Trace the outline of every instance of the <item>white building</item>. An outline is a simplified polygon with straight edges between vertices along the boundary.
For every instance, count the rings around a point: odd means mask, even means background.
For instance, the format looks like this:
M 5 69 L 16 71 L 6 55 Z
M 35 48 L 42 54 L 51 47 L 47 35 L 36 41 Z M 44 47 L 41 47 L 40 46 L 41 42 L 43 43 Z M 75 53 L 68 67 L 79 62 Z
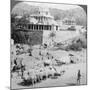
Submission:
M 55 21 L 53 16 L 50 15 L 49 11 L 50 10 L 42 7 L 39 7 L 38 13 L 36 14 L 34 14 L 30 15 L 29 19 L 30 23 L 28 25 L 27 29 L 30 30 L 58 30 L 58 25 L 56 21 Z

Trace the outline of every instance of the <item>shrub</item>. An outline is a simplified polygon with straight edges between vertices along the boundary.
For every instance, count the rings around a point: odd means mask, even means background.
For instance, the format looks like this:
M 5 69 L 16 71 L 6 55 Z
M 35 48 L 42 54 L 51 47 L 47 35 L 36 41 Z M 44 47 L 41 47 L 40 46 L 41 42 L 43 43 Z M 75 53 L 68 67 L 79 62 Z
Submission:
M 87 40 L 85 36 L 83 35 L 81 35 L 81 36 L 73 40 L 72 40 L 71 44 L 70 44 L 67 46 L 66 46 L 65 50 L 71 50 L 78 51 L 82 50 L 82 48 L 86 49 L 87 47 Z

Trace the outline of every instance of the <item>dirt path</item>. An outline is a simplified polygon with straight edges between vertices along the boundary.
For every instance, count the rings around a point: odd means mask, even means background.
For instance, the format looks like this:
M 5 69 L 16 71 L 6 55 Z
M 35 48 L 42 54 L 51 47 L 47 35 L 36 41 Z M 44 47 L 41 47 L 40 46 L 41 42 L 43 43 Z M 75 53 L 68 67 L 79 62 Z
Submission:
M 72 51 L 68 52 L 60 50 L 56 50 L 58 51 L 50 51 L 50 53 L 54 56 L 59 57 L 57 58 L 62 57 L 64 57 L 69 54 L 71 53 L 78 57 L 79 57 L 80 61 L 79 63 L 73 64 L 68 64 L 67 66 L 67 64 L 60 66 L 55 66 L 56 70 L 59 72 L 63 70 L 66 72 L 61 76 L 60 75 L 57 79 L 53 79 L 49 78 L 45 80 L 43 80 L 39 83 L 36 83 L 36 84 L 32 86 L 33 85 L 29 86 L 24 86 L 17 84 L 21 82 L 21 79 L 17 77 L 18 78 L 13 78 L 12 81 L 12 85 L 10 85 L 14 88 L 13 89 L 19 88 L 17 89 L 22 88 L 30 88 L 41 87 L 45 87 L 60 86 L 72 86 L 77 85 L 77 74 L 79 69 L 81 73 L 81 80 L 80 84 L 83 85 L 85 85 L 87 83 L 86 80 L 87 76 L 86 78 L 87 75 L 86 74 L 87 69 L 86 71 L 86 50 L 84 50 L 80 52 L 70 52 Z M 30 66 L 30 67 L 34 65 L 32 64 L 38 61 L 33 59 L 28 56 L 24 55 L 22 56 L 21 54 L 21 57 L 25 59 L 25 63 L 29 66 Z M 36 53 L 35 56 L 37 56 Z M 34 55 L 34 52 L 33 53 Z
M 53 79 L 49 78 L 51 79 L 47 79 L 43 81 L 41 81 L 41 82 L 36 84 L 32 86 L 21 86 L 16 84 L 21 81 L 18 81 L 21 79 L 15 80 L 15 78 L 13 82 L 15 83 L 12 84 L 13 88 L 31 88 L 35 87 L 33 88 L 38 87 L 44 87 L 59 86 L 72 86 L 77 85 L 77 73 L 78 69 L 80 69 L 82 77 L 81 76 L 81 81 L 80 85 L 85 85 L 86 83 L 86 64 L 84 63 L 80 63 L 78 64 L 66 65 L 61 67 L 57 67 L 55 68 L 59 71 L 61 69 L 65 70 L 67 72 L 63 73 L 65 74 L 61 76 L 56 79 Z

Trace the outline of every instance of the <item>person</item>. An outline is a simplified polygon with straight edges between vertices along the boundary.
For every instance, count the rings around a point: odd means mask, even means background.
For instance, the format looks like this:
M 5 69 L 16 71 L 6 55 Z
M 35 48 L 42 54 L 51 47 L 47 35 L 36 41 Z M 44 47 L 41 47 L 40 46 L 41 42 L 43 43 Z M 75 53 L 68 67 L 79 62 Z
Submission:
M 14 59 L 14 65 L 17 65 L 17 59 L 18 58 Z
M 39 53 L 40 57 L 42 55 L 40 50 Z
M 25 66 L 22 60 L 20 62 L 20 68 L 21 74 L 21 78 L 23 78 L 23 75 L 25 70 Z
M 77 77 L 77 84 L 80 84 L 81 75 L 80 70 L 78 70 Z

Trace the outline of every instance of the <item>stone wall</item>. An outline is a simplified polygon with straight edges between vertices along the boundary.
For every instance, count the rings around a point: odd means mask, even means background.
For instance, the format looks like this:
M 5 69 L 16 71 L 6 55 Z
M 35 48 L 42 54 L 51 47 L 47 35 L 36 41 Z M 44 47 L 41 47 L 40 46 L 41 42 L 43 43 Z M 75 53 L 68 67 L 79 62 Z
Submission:
M 33 45 L 42 44 L 43 31 L 31 31 L 21 30 L 17 30 L 16 32 L 15 30 L 12 36 L 12 39 L 14 39 L 15 44 L 18 43 L 22 44 L 26 44 Z
M 54 41 L 58 43 L 61 42 L 71 39 L 75 37 L 80 36 L 78 35 L 80 34 L 75 31 L 57 31 L 55 32 L 56 34 L 56 38 L 55 36 Z M 43 34 L 43 43 L 48 43 L 46 44 L 52 43 L 51 37 L 50 39 L 49 36 L 52 31 L 44 31 Z

